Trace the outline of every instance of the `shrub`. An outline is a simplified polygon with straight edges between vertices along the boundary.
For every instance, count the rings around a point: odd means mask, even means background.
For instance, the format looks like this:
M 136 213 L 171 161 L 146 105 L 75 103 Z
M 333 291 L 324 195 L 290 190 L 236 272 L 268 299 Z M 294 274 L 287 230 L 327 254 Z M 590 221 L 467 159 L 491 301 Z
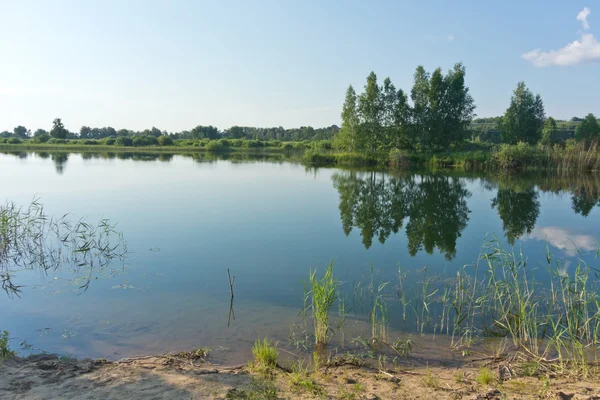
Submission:
M 129 137 L 118 137 L 116 140 L 116 145 L 121 146 L 129 147 L 133 145 L 133 140 Z
M 336 157 L 332 154 L 328 154 L 320 153 L 316 151 L 312 150 L 307 150 L 303 156 L 303 161 L 306 163 L 321 165 L 334 164 L 336 163 Z
M 143 137 L 135 137 L 132 142 L 132 145 L 135 147 L 142 147 L 147 145 L 147 142 L 145 138 Z
M 21 144 L 22 142 L 22 140 L 18 138 L 12 137 L 13 138 L 8 138 L 7 143 L 10 144 Z
M 227 139 L 220 139 L 219 142 L 223 147 L 230 147 L 231 144 L 229 140 Z
M 220 141 L 214 140 L 212 141 L 211 141 L 205 146 L 208 151 L 218 151 L 223 149 L 224 147 Z
M 96 145 L 99 143 L 95 140 L 84 140 L 80 142 L 82 143 L 80 144 L 87 145 Z
M 0 143 L 6 143 L 7 142 L 7 138 L 0 138 Z
M 148 135 L 149 136 L 143 136 L 144 139 L 147 146 L 158 145 L 158 142 L 156 137 Z
M 160 146 L 170 146 L 174 144 L 173 140 L 170 136 L 162 135 L 157 138 L 157 141 Z
M 108 137 L 110 138 L 105 138 L 103 142 L 104 145 L 115 145 L 117 139 L 113 138 Z
M 52 138 L 47 142 L 50 144 L 65 144 L 69 142 L 66 139 Z
M 52 137 L 48 134 L 44 133 L 37 136 L 36 136 L 32 139 L 33 143 L 47 143 L 51 138 Z

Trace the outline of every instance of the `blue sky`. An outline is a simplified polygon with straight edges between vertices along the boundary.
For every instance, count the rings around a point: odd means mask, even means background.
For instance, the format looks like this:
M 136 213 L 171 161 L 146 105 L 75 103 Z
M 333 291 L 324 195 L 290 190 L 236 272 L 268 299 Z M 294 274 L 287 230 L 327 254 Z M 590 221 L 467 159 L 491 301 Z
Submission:
M 543 1 L 539 0 L 503 1 L 300 1 L 268 0 L 246 1 L 56 0 L 52 1 L 0 0 L 0 130 L 10 130 L 20 123 L 33 130 L 40 127 L 48 129 L 54 117 L 61 117 L 69 130 L 78 130 L 81 125 L 142 129 L 155 126 L 172 132 L 212 123 L 222 129 L 235 125 L 297 127 L 305 124 L 317 127 L 339 124 L 341 106 L 348 83 L 362 90 L 366 76 L 373 69 L 381 80 L 388 75 L 397 86 L 410 91 L 413 71 L 421 63 L 429 71 L 439 66 L 446 70 L 461 60 L 467 68 L 467 83 L 476 102 L 478 116 L 495 116 L 504 112 L 516 83 L 523 79 L 533 91 L 542 95 L 548 115 L 567 119 L 593 112 L 600 116 L 600 0 Z

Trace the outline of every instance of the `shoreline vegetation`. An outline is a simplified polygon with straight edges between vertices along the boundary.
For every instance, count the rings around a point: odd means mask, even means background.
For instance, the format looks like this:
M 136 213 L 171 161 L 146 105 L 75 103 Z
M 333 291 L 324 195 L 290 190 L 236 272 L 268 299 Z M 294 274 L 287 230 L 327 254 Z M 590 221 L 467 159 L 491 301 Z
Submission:
M 110 151 L 207 152 L 247 152 L 280 153 L 311 165 L 372 166 L 400 169 L 422 167 L 477 169 L 509 171 L 529 170 L 600 171 L 600 122 L 592 112 L 583 118 L 575 117 L 566 122 L 546 116 L 542 97 L 531 92 L 524 82 L 519 82 L 511 97 L 508 108 L 502 116 L 476 119 L 476 105 L 466 84 L 466 67 L 460 62 L 444 74 L 439 67 L 430 73 L 420 66 L 415 69 L 412 88 L 408 91 L 397 89 L 388 77 L 379 85 L 374 71 L 367 77 L 363 92 L 358 94 L 350 84 L 347 90 L 341 112 L 341 125 L 315 129 L 309 126 L 292 129 L 234 126 L 222 131 L 213 126 L 198 126 L 188 131 L 168 132 L 155 127 L 138 132 L 125 129 L 80 127 L 79 132 L 69 132 L 60 118 L 54 119 L 51 130 L 38 129 L 33 132 L 21 125 L 10 131 L 0 132 L 0 150 L 85 150 L 89 148 Z
M 395 149 L 388 152 L 379 152 L 371 154 L 352 152 L 341 152 L 336 150 L 331 141 L 307 142 L 253 141 L 217 139 L 212 141 L 180 141 L 168 146 L 127 146 L 109 145 L 99 141 L 86 141 L 74 140 L 59 144 L 53 143 L 36 144 L 26 141 L 16 144 L 0 143 L 0 151 L 69 152 L 148 153 L 209 153 L 217 155 L 241 153 L 252 155 L 262 155 L 269 154 L 280 155 L 285 159 L 315 166 L 366 167 L 385 168 L 391 170 L 399 170 L 421 168 L 446 168 L 453 169 L 513 172 L 525 171 L 592 172 L 600 171 L 600 152 L 596 142 L 588 146 L 571 141 L 564 145 L 546 146 L 521 143 L 513 145 L 472 144 L 455 151 L 446 151 L 413 153 Z

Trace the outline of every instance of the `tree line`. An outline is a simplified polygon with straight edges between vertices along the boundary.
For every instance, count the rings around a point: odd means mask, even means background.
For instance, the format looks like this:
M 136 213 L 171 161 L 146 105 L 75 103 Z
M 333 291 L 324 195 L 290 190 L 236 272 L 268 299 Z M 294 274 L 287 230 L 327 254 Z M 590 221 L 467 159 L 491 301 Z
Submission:
M 82 126 L 78 132 L 69 131 L 65 128 L 62 119 L 58 118 L 53 121 L 51 130 L 39 129 L 33 131 L 21 125 L 14 128 L 12 132 L 6 131 L 0 132 L 0 138 L 15 138 L 24 140 L 33 139 L 37 142 L 44 143 L 52 139 L 90 139 L 95 140 L 109 138 L 129 138 L 133 140 L 137 137 L 152 138 L 168 137 L 172 140 L 184 139 L 197 140 L 207 139 L 211 140 L 224 139 L 241 139 L 267 141 L 271 140 L 288 141 L 304 141 L 331 140 L 340 129 L 335 125 L 323 128 L 315 128 L 308 126 L 303 126 L 299 128 L 285 129 L 281 127 L 263 128 L 239 126 L 234 126 L 222 131 L 212 125 L 206 126 L 199 125 L 190 130 L 186 130 L 179 132 L 170 132 L 153 127 L 142 131 L 136 131 L 125 129 L 116 129 L 112 127 L 96 127 Z
M 431 74 L 421 66 L 417 67 L 413 77 L 413 84 L 410 94 L 395 88 L 389 77 L 379 86 L 376 74 L 372 71 L 367 78 L 363 93 L 357 94 L 352 85 L 348 86 L 341 114 L 342 124 L 341 129 L 334 139 L 334 146 L 343 151 L 364 153 L 383 152 L 395 149 L 418 151 L 436 151 L 457 148 L 467 140 L 482 137 L 477 131 L 486 130 L 491 126 L 499 133 L 497 142 L 509 144 L 524 143 L 551 145 L 555 143 L 559 125 L 553 117 L 546 118 L 542 99 L 539 94 L 534 95 L 523 82 L 519 82 L 511 97 L 509 106 L 503 116 L 475 121 L 475 103 L 465 83 L 466 70 L 463 64 L 459 63 L 444 75 L 439 67 Z M 584 119 L 574 118 L 574 138 L 588 144 L 600 140 L 600 125 L 594 114 L 588 114 Z

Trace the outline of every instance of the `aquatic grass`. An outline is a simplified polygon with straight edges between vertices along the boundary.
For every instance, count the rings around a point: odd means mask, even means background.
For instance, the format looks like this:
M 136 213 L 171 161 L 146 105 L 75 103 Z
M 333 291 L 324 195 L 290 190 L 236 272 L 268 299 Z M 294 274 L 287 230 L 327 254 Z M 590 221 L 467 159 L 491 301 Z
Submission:
M 82 219 L 72 222 L 67 214 L 60 217 L 52 217 L 45 213 L 43 205 L 36 198 L 26 207 L 20 207 L 10 201 L 0 207 L 0 280 L 3 288 L 10 296 L 19 294 L 22 287 L 13 282 L 13 272 L 21 270 L 39 270 L 43 272 L 54 271 L 65 265 L 81 275 L 73 280 L 81 291 L 87 290 L 95 272 L 100 271 L 115 261 L 123 261 L 127 253 L 127 246 L 121 233 L 116 231 L 117 226 L 104 219 L 93 225 Z
M 338 290 L 339 282 L 335 280 L 333 273 L 334 261 L 331 261 L 328 266 L 323 277 L 318 279 L 316 269 L 310 272 L 309 281 L 310 292 L 308 294 L 311 300 L 310 305 L 313 318 L 316 348 L 318 352 L 324 352 L 328 342 L 328 334 L 331 329 L 329 325 L 329 314 L 338 297 Z

